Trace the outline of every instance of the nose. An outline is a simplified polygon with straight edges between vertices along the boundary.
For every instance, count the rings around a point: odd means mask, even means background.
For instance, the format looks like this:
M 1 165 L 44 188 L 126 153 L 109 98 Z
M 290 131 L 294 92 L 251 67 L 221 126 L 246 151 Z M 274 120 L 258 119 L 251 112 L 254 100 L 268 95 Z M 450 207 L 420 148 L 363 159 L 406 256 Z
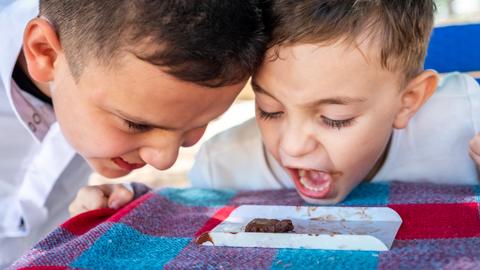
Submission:
M 140 158 L 146 163 L 150 165 L 159 170 L 165 170 L 169 168 L 174 164 L 178 157 L 179 149 L 181 142 L 181 137 L 176 134 L 156 134 L 149 139 L 138 151 Z
M 188 147 L 192 146 L 198 142 L 201 138 L 205 132 L 207 125 L 187 131 L 184 137 L 184 140 L 182 144 L 183 147 Z
M 167 149 L 143 148 L 140 151 L 140 156 L 143 161 L 150 165 L 159 170 L 164 170 L 168 169 L 173 166 L 178 157 L 178 148 L 170 147 Z
M 301 157 L 306 155 L 314 151 L 317 145 L 317 142 L 313 133 L 309 131 L 308 126 L 298 123 L 286 123 L 286 127 L 283 131 L 280 143 L 280 148 L 283 153 L 291 157 Z
M 177 160 L 180 146 L 187 147 L 191 146 L 198 142 L 205 132 L 207 125 L 190 130 L 183 133 L 178 132 L 165 134 L 153 134 L 139 151 L 140 158 L 146 163 L 160 170 L 165 170 L 171 167 L 175 162 Z

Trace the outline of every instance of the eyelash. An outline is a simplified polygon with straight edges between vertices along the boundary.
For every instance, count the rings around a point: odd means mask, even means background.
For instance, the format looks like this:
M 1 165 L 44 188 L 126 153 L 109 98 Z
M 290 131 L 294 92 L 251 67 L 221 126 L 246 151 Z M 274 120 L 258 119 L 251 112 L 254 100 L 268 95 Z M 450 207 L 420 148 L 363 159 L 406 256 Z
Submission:
M 276 119 L 280 118 L 283 113 L 284 112 L 276 112 L 272 113 L 266 112 L 260 109 L 259 108 L 260 115 L 260 119 L 263 120 L 269 120 Z
M 350 126 L 353 123 L 354 119 L 355 118 L 352 118 L 344 120 L 333 120 L 323 116 L 321 116 L 321 117 L 323 121 L 328 127 L 335 128 L 339 130 L 342 128 Z
M 339 130 L 342 128 L 347 127 L 353 124 L 354 120 L 354 118 L 352 118 L 344 120 L 333 120 L 328 118 L 324 116 L 321 116 L 323 123 L 327 125 L 327 126 L 331 128 L 335 128 Z M 276 112 L 272 113 L 266 112 L 260 109 L 259 108 L 260 115 L 260 119 L 263 120 L 274 120 L 279 118 L 282 116 L 283 112 Z
M 148 126 L 140 124 L 135 123 L 128 120 L 124 120 L 125 123 L 130 130 L 137 132 L 145 132 L 151 130 L 152 128 Z

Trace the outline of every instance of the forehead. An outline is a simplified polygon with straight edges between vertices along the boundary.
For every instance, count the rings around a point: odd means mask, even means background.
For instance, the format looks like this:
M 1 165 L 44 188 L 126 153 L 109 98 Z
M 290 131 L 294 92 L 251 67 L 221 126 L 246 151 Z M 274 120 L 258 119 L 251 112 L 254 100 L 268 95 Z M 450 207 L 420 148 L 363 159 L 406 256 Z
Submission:
M 278 97 L 287 100 L 307 101 L 313 97 L 325 98 L 332 95 L 366 95 L 368 91 L 389 87 L 395 87 L 399 74 L 383 69 L 377 55 L 376 47 L 368 44 L 361 44 L 357 47 L 349 46 L 342 43 L 336 43 L 330 45 L 308 44 L 295 44 L 291 46 L 283 46 L 271 49 L 267 52 L 267 56 L 261 67 L 254 76 L 254 80 L 264 89 Z
M 82 75 L 80 85 L 83 90 L 88 92 L 90 101 L 105 110 L 115 110 L 125 112 L 137 118 L 141 118 L 153 123 L 174 126 L 179 128 L 202 125 L 226 110 L 243 86 L 244 82 L 234 85 L 215 88 L 211 88 L 188 82 L 182 81 L 168 74 L 158 67 L 130 55 L 121 60 L 114 66 L 105 67 L 89 65 Z

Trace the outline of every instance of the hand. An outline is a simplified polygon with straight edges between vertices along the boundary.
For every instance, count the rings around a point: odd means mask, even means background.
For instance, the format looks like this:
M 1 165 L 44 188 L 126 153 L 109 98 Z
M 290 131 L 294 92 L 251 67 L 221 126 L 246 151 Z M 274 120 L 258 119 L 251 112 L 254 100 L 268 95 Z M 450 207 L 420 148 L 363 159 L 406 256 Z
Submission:
M 79 190 L 76 197 L 69 207 L 70 216 L 74 216 L 87 211 L 103 208 L 110 208 L 117 209 L 123 206 L 131 201 L 134 197 L 134 193 L 122 184 L 103 184 L 105 185 L 91 186 L 84 187 Z
M 480 134 L 477 134 L 474 138 L 470 140 L 469 147 L 469 152 L 470 156 L 475 162 L 478 167 L 480 167 Z

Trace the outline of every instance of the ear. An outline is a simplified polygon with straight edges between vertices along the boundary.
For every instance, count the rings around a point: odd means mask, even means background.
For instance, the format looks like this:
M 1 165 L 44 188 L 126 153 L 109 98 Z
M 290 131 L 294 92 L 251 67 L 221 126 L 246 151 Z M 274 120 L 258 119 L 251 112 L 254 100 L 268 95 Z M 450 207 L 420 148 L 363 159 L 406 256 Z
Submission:
M 397 114 L 394 123 L 394 128 L 401 129 L 406 127 L 409 121 L 414 115 L 428 99 L 433 94 L 437 87 L 439 78 L 437 73 L 432 70 L 426 70 L 410 81 L 408 83 L 406 87 L 402 90 L 401 99 L 401 105 L 400 109 Z
M 59 53 L 62 52 L 60 41 L 52 24 L 42 17 L 31 20 L 27 25 L 24 33 L 23 46 L 23 51 L 27 64 L 29 74 L 33 80 L 42 83 L 46 83 L 52 81 L 54 76 L 54 65 Z

